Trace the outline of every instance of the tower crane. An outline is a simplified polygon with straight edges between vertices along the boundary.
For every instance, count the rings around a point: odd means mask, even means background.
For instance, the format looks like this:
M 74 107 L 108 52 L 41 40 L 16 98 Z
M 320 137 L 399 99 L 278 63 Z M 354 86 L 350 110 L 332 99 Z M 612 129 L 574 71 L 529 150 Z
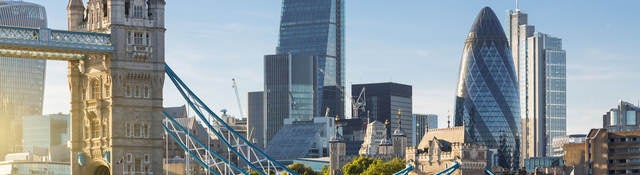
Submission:
M 240 97 L 237 86 L 236 80 L 234 77 L 232 80 L 233 85 L 231 86 L 234 88 L 236 97 L 239 110 L 240 115 L 239 117 L 240 119 L 243 118 L 244 114 L 243 116 L 243 109 L 241 103 Z
M 365 111 L 366 103 L 366 91 L 365 87 L 363 87 L 357 98 L 353 100 L 352 105 L 352 117 L 355 118 L 359 117 L 359 111 L 361 110 Z

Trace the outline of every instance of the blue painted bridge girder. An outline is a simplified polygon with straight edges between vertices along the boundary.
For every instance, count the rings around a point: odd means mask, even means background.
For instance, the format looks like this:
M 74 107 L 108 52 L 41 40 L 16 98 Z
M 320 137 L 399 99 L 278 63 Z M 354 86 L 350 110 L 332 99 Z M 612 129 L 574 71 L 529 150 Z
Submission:
M 102 54 L 107 55 L 112 53 L 114 49 L 111 40 L 111 36 L 108 34 L 85 32 L 76 32 L 61 30 L 54 30 L 46 28 L 33 28 L 6 26 L 0 26 L 0 56 L 6 57 L 23 58 L 29 58 L 55 60 L 80 60 L 85 58 L 89 54 Z

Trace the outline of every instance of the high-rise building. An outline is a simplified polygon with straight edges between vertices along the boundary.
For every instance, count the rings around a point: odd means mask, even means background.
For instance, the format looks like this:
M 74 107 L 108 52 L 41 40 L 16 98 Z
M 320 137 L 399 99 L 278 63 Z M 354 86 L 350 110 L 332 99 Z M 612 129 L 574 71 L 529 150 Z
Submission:
M 537 157 L 552 156 L 552 138 L 566 135 L 566 53 L 562 48 L 561 39 L 540 33 L 537 33 L 527 39 L 526 77 L 526 84 L 522 89 L 526 90 L 521 94 L 526 96 L 523 108 L 526 110 L 524 131 L 523 136 L 529 142 L 526 149 L 528 158 L 530 156 Z
M 362 89 L 365 89 L 365 100 L 366 104 L 364 111 L 358 112 L 359 116 L 353 116 L 363 119 L 373 121 L 375 120 L 383 123 L 389 121 L 391 125 L 391 128 L 398 128 L 400 119 L 402 127 L 405 133 L 410 133 L 412 126 L 412 86 L 396 83 L 388 82 L 386 83 L 356 84 L 352 85 L 352 96 L 354 99 L 358 98 Z M 412 134 L 406 137 L 409 141 L 413 140 L 416 136 Z M 391 130 L 387 131 L 387 135 L 391 135 Z
M 519 80 L 521 67 L 520 69 L 521 62 L 526 58 L 526 55 L 522 55 L 524 54 L 526 49 L 526 39 L 531 36 L 532 36 L 534 31 L 535 31 L 535 27 L 531 25 L 528 25 L 528 15 L 522 12 L 518 9 L 514 10 L 516 11 L 511 11 L 509 16 L 510 18 L 509 33 L 509 37 L 512 55 L 516 76 Z
M 264 127 L 265 123 L 264 122 L 264 93 L 265 92 L 261 91 L 256 92 L 248 92 L 248 109 L 247 126 L 248 134 L 247 138 L 255 144 L 261 148 L 265 148 L 267 144 L 263 141 L 265 136 Z
M 285 118 L 294 121 L 309 121 L 313 120 L 314 102 L 314 83 L 315 77 L 314 64 L 316 57 L 300 55 L 283 54 L 285 55 L 266 55 L 264 59 L 264 84 L 265 90 L 264 113 L 266 117 L 264 128 L 265 133 L 264 142 L 269 143 L 273 136 L 283 127 Z
M 42 59 L 25 59 L 0 57 L 0 122 L 0 149 L 0 161 L 6 153 L 13 151 L 19 151 L 16 146 L 20 144 L 22 137 L 22 116 L 42 115 L 46 61 Z M 4 0 L 0 2 L 0 25 L 4 25 L 36 28 L 47 27 L 47 18 L 45 8 L 37 4 L 21 1 Z
M 522 126 L 521 134 L 522 138 L 521 153 L 522 158 L 552 156 L 552 138 L 566 135 L 566 52 L 562 49 L 562 39 L 539 33 L 535 33 L 535 27 L 527 23 L 528 15 L 517 9 L 510 13 L 510 38 L 512 53 L 518 81 L 518 86 L 520 98 L 520 110 Z
M 515 169 L 519 167 L 519 135 L 520 121 L 518 95 L 515 71 L 508 42 L 498 19 L 493 11 L 488 7 L 484 7 L 476 18 L 467 37 L 463 51 L 456 97 L 455 110 L 455 126 L 464 126 L 467 136 L 465 142 L 484 144 L 490 149 L 498 149 L 498 165 L 504 168 Z
M 412 117 L 412 131 L 413 135 L 416 135 L 411 142 L 409 142 L 410 146 L 416 145 L 422 138 L 427 130 L 430 129 L 437 129 L 438 127 L 438 116 L 435 114 L 413 114 Z
M 640 130 L 640 114 L 640 107 L 630 103 L 620 100 L 617 108 L 613 108 L 611 109 L 603 115 L 603 128 L 607 128 L 608 130 L 613 132 L 618 131 L 627 131 Z
M 329 116 L 339 116 L 344 118 L 344 93 L 345 75 L 344 44 L 344 0 L 283 0 L 279 41 L 276 54 L 289 54 L 313 56 L 317 57 L 317 63 L 313 66 L 316 71 L 313 89 L 314 93 L 314 115 L 318 116 L 324 114 L 327 108 L 329 108 Z

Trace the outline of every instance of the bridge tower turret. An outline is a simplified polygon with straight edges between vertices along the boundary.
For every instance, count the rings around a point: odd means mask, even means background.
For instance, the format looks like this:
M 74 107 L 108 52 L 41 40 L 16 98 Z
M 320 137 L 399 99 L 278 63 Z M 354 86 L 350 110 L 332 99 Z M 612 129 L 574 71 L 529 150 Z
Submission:
M 88 55 L 85 59 L 69 62 L 69 72 L 72 102 L 71 111 L 71 167 L 73 175 L 88 174 L 104 175 L 115 174 L 161 174 L 163 155 L 158 153 L 163 152 L 162 127 L 164 68 L 165 63 L 164 50 L 165 27 L 164 22 L 165 0 L 89 0 L 84 8 L 81 0 L 69 0 L 68 12 L 69 30 L 84 31 L 110 34 L 114 51 L 108 55 Z
M 82 0 L 70 0 L 67 7 L 68 19 L 68 30 L 73 31 L 81 31 L 85 30 L 81 27 L 84 26 L 84 16 L 85 8 L 83 4 Z

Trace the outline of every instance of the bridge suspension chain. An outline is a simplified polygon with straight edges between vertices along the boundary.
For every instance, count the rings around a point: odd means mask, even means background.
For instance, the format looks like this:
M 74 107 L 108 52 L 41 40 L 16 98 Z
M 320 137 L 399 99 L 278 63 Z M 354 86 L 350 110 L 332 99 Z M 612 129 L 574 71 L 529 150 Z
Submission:
M 218 175 L 237 174 L 249 174 L 246 171 L 234 164 L 217 153 L 201 141 L 199 140 L 193 135 L 183 126 L 167 113 L 163 112 L 166 119 L 163 122 L 162 126 L 166 132 L 167 135 L 177 142 L 179 146 L 193 158 L 197 161 L 196 162 L 206 169 L 211 173 Z
M 165 65 L 165 71 L 169 78 L 178 90 L 182 96 L 204 124 L 223 144 L 245 164 L 260 174 L 267 175 L 271 172 L 285 172 L 294 175 L 297 174 L 284 165 L 268 156 L 266 153 L 254 145 L 243 136 L 237 132 L 221 118 L 217 115 L 197 96 L 193 92 L 177 75 L 168 65 Z M 205 113 L 212 117 L 215 121 L 216 125 L 214 126 L 210 120 L 205 117 Z M 229 133 L 225 136 L 224 132 Z

